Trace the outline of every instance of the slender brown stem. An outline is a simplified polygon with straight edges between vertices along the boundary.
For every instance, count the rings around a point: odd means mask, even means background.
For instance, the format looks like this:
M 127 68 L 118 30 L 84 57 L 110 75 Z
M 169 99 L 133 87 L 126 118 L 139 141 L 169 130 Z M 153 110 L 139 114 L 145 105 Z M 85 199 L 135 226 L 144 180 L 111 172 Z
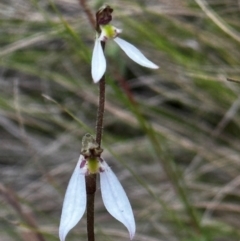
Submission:
M 86 180 L 87 200 L 87 225 L 88 241 L 93 241 L 95 240 L 94 227 L 94 201 L 96 189 L 96 174 L 93 174 L 86 176 Z M 105 105 L 105 78 L 104 74 L 101 80 L 100 79 L 99 88 L 99 102 L 97 115 L 96 128 L 96 141 L 98 144 L 100 148 L 101 145 L 102 134 L 103 128 L 104 107 Z M 106 43 L 102 43 L 102 46 L 104 50 L 105 44 Z
M 104 115 L 105 97 L 105 78 L 102 78 L 102 79 L 99 84 L 99 104 L 97 117 L 96 126 L 96 141 L 99 145 L 99 147 L 101 146 L 101 142 L 103 129 L 103 119 Z
M 87 199 L 87 227 L 88 241 L 95 241 L 94 224 L 94 204 L 96 188 L 96 174 L 90 174 L 92 175 L 88 175 L 85 177 L 86 181 Z
M 87 202 L 87 225 L 88 241 L 95 241 L 94 224 L 94 203 L 96 188 L 96 174 L 90 174 L 85 177 L 86 182 Z M 88 17 L 89 20 L 92 25 L 96 27 L 96 30 L 100 35 L 100 31 L 101 32 L 100 28 L 100 24 L 106 24 L 111 21 L 112 18 L 111 13 L 114 11 L 109 6 L 105 5 L 101 8 L 99 10 L 96 14 L 96 26 L 95 26 L 95 22 L 91 13 L 86 4 L 86 0 L 79 0 L 80 4 L 83 8 Z M 99 146 L 100 150 L 101 144 L 103 128 L 104 109 L 105 105 L 105 76 L 104 74 L 100 81 L 99 86 L 99 102 L 97 115 L 96 126 L 96 141 Z M 101 42 L 103 50 L 104 51 L 105 46 L 105 42 Z
M 240 80 L 233 79 L 231 78 L 227 78 L 227 80 L 231 82 L 240 83 Z
M 95 23 L 94 16 L 89 8 L 86 3 L 86 0 L 79 0 L 80 5 L 83 9 L 87 16 L 89 21 L 93 28 L 95 28 Z
M 100 79 L 99 88 L 99 102 L 97 115 L 96 128 L 96 141 L 99 145 L 99 147 L 101 146 L 101 142 L 103 129 L 103 120 L 104 116 L 105 100 L 105 76 L 104 74 L 101 80 Z M 103 41 L 102 44 L 103 50 L 105 46 L 104 47 L 105 43 Z
M 87 225 L 88 241 L 93 241 L 95 240 L 94 227 L 94 203 L 96 188 L 96 174 L 93 174 L 86 176 L 86 180 L 87 200 Z M 100 81 L 99 86 L 99 102 L 97 115 L 96 128 L 96 141 L 100 148 L 101 144 L 102 135 L 103 127 L 104 108 L 105 104 L 105 76 L 104 74 Z M 102 42 L 103 51 L 106 43 Z

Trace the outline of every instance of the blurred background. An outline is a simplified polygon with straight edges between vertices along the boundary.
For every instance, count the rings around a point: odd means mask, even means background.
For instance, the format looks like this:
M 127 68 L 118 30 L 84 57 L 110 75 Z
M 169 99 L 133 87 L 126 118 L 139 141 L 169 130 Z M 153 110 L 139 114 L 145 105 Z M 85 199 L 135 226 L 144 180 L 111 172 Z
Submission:
M 151 60 L 161 67 L 156 71 L 139 66 L 128 58 L 115 43 L 107 43 L 106 50 L 107 61 L 105 126 L 103 139 L 104 157 L 118 177 L 125 189 L 133 207 L 137 226 L 136 241 L 203 241 L 207 240 L 222 241 L 240 240 L 240 111 L 240 50 L 240 0 L 114 0 L 109 3 L 114 10 L 112 24 L 123 30 L 121 37 L 135 45 Z M 82 136 L 88 132 L 94 134 L 98 97 L 98 85 L 93 84 L 91 77 L 91 55 L 96 33 L 89 19 L 104 2 L 91 0 L 86 1 L 68 0 L 0 0 L 0 233 L 1 241 L 58 241 L 58 228 L 64 194 L 70 177 L 80 154 Z M 96 240 L 129 240 L 128 232 L 123 225 L 111 217 L 104 208 L 99 187 L 96 194 Z M 68 234 L 67 241 L 87 240 L 85 215 L 78 225 Z

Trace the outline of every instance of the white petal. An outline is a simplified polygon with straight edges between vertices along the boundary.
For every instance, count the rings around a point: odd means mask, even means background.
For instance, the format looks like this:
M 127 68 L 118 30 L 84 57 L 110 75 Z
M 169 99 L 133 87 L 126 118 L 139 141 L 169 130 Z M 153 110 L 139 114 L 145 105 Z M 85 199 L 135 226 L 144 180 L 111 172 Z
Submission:
M 79 221 L 82 217 L 85 211 L 86 207 L 86 189 L 85 176 L 84 172 L 81 168 L 80 170 L 80 165 L 84 158 L 81 154 L 80 157 L 73 173 L 69 182 L 66 192 L 63 205 L 60 223 L 59 232 L 59 236 L 61 241 L 64 241 L 68 233 Z
M 118 37 L 117 36 L 114 40 L 120 47 L 128 56 L 130 58 L 137 63 L 142 66 L 154 69 L 160 68 L 158 66 L 146 58 L 136 47 L 124 40 Z
M 106 70 L 106 61 L 101 44 L 101 41 L 98 39 L 96 39 L 94 47 L 92 56 L 91 69 L 92 76 L 94 83 L 100 82 L 99 81 L 102 77 Z
M 135 226 L 135 222 L 131 206 L 127 196 L 122 186 L 116 176 L 112 171 L 105 161 L 104 160 L 102 164 L 104 171 L 100 172 L 100 184 L 102 196 L 103 201 L 106 208 L 111 215 L 126 226 L 128 230 L 130 235 L 130 239 L 132 239 L 135 233 L 136 228 Z

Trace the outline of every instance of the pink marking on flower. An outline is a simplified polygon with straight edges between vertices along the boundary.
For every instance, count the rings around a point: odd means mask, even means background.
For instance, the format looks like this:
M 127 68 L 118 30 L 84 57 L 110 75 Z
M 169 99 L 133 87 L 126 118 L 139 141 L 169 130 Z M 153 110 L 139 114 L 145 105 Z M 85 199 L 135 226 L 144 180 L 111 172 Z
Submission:
M 109 39 L 105 36 L 103 36 L 103 39 L 101 41 L 105 42 Z
M 86 162 L 86 160 L 83 160 L 80 165 L 80 168 L 83 168 L 85 166 Z

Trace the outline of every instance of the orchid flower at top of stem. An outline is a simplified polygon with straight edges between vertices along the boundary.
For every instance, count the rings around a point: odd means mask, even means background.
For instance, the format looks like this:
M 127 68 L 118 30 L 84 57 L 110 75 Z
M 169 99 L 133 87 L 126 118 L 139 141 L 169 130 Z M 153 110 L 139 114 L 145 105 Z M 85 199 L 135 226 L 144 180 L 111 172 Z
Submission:
M 123 31 L 109 24 L 104 24 L 106 25 L 100 25 L 101 32 L 100 36 L 96 38 L 92 56 L 91 70 L 92 74 L 93 81 L 96 83 L 101 79 L 106 70 L 106 61 L 101 44 L 101 42 L 105 42 L 111 39 L 113 39 L 126 54 L 127 56 L 140 65 L 149 68 L 156 69 L 160 67 L 158 66 L 146 58 L 139 49 L 138 50 L 135 46 L 120 38 L 117 36 Z

